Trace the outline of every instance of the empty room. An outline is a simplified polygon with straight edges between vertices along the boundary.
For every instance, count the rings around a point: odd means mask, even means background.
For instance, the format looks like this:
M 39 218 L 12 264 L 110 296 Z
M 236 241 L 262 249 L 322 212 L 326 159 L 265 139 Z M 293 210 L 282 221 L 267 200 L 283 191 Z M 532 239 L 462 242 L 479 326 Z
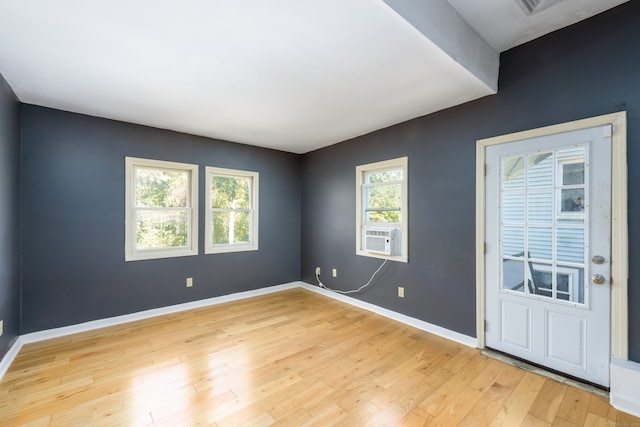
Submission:
M 329 426 L 494 426 L 586 426 L 640 425 L 640 237 L 640 90 L 640 2 L 636 0 L 402 0 L 126 1 L 28 0 L 0 3 L 0 426 Z

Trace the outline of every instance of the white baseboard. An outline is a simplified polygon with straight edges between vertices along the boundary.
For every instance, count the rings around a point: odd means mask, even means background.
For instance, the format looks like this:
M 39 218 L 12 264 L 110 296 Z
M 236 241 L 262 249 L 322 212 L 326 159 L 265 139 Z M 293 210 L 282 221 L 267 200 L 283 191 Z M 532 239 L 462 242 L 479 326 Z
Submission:
M 4 375 L 18 354 L 21 349 L 23 345 L 23 341 L 21 337 L 18 337 L 17 339 L 9 349 L 0 362 L 0 381 L 4 376 Z
M 277 292 L 298 287 L 300 282 L 292 282 L 290 283 L 248 291 L 200 300 L 154 309 L 147 310 L 130 314 L 97 320 L 69 326 L 30 333 L 21 336 L 22 340 L 26 344 L 93 330 L 126 323 L 178 312 L 225 303 Z
M 617 409 L 630 414 L 640 417 L 640 363 L 613 358 L 611 362 L 610 404 Z
M 375 313 L 391 319 L 411 326 L 416 328 L 467 346 L 475 348 L 477 345 L 477 339 L 421 320 L 380 307 L 376 305 L 353 298 L 312 285 L 300 281 L 302 287 L 306 289 L 335 299 L 349 304 Z
M 24 344 L 27 344 L 94 330 L 192 309 L 210 306 L 278 292 L 295 288 L 303 288 L 369 311 L 465 345 L 471 347 L 476 347 L 476 339 L 472 337 L 449 330 L 372 304 L 338 294 L 300 281 L 285 284 L 195 301 L 108 318 L 96 320 L 74 325 L 30 333 L 20 336 L 0 362 L 0 380 Z

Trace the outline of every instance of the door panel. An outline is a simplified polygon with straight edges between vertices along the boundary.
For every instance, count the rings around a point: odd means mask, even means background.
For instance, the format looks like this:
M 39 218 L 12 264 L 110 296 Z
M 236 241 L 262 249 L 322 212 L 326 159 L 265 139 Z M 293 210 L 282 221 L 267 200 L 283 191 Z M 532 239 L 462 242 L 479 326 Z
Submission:
M 576 131 L 487 147 L 486 216 L 487 253 L 485 258 L 486 284 L 486 342 L 488 346 L 577 377 L 606 386 L 609 380 L 608 370 L 610 355 L 610 260 L 611 142 L 609 126 Z M 590 278 L 601 274 L 604 284 L 594 284 Z M 605 260 L 601 263 L 593 263 L 592 258 L 598 254 Z

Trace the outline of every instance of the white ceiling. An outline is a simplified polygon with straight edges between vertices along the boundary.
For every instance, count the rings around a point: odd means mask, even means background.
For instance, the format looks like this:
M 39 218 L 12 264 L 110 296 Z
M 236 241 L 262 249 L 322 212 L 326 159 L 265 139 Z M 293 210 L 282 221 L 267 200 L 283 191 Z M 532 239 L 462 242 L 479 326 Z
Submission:
M 514 0 L 399 0 L 135 0 L 0 0 L 0 71 L 22 102 L 292 152 L 303 153 L 439 110 L 495 93 L 497 80 L 498 52 L 624 2 L 620 0 L 567 0 L 527 19 Z

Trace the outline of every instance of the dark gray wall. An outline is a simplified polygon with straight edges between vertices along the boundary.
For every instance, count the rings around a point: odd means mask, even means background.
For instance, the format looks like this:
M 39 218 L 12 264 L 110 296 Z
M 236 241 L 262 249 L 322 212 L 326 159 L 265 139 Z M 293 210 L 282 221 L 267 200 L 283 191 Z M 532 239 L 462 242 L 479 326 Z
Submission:
M 57 327 L 200 299 L 271 286 L 298 280 L 300 261 L 300 189 L 299 156 L 291 154 L 32 106 L 24 105 L 22 109 L 22 165 L 21 169 L 23 298 L 22 333 Z M 158 260 L 124 262 L 124 156 L 130 156 L 200 164 L 200 255 Z M 259 251 L 228 254 L 204 255 L 202 235 L 204 228 L 204 165 L 256 171 L 260 173 Z M 194 287 L 185 288 L 185 277 L 194 277 Z
M 630 303 L 630 358 L 640 362 L 640 310 L 634 309 L 640 305 L 640 195 L 636 190 L 640 184 L 640 59 L 635 45 L 640 38 L 640 2 L 629 2 L 603 14 L 501 54 L 499 94 L 382 130 L 305 155 L 302 162 L 303 189 L 302 204 L 302 280 L 315 284 L 314 268 L 338 268 L 338 280 L 323 274 L 325 285 L 352 288 L 364 283 L 380 263 L 376 259 L 355 256 L 355 166 L 401 156 L 409 156 L 409 264 L 392 263 L 371 289 L 356 298 L 475 337 L 475 141 L 484 138 L 624 110 L 628 113 L 629 211 L 630 269 L 629 293 Z M 406 299 L 396 298 L 396 286 L 405 286 Z
M 19 215 L 19 175 L 20 153 L 20 109 L 18 100 L 4 78 L 0 74 L 0 320 L 4 320 L 4 333 L 0 339 L 0 360 L 4 356 L 13 342 L 18 337 L 20 330 L 20 254 Z

